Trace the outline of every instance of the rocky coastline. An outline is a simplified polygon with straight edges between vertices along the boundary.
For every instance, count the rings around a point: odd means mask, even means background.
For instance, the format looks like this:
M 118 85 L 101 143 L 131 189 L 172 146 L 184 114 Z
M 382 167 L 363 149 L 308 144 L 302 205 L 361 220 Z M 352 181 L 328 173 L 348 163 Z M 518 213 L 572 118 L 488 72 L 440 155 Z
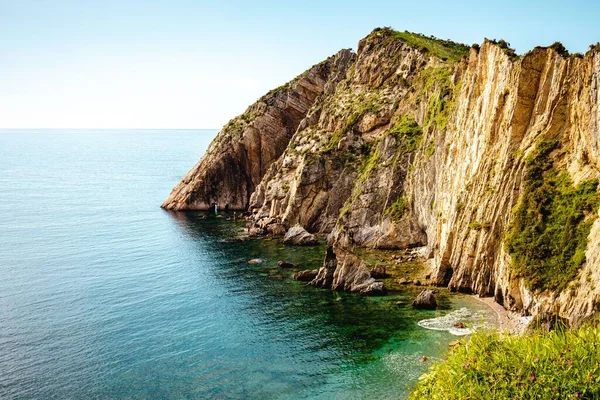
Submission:
M 594 45 L 586 55 L 569 55 L 562 46 L 538 47 L 520 57 L 503 41 L 485 40 L 482 45 L 465 46 L 454 42 L 380 27 L 359 42 L 356 52 L 344 49 L 283 86 L 268 93 L 223 128 L 200 161 L 175 188 L 162 207 L 173 210 L 208 210 L 214 208 L 247 212 L 249 234 L 285 237 L 291 244 L 312 244 L 315 234 L 326 236 L 328 246 L 322 267 L 315 273 L 305 270 L 301 278 L 316 287 L 375 295 L 385 294 L 386 286 L 373 267 L 356 255 L 362 248 L 385 249 L 411 255 L 424 264 L 424 283 L 491 299 L 507 310 L 524 315 L 555 314 L 575 325 L 595 314 L 600 302 L 600 220 L 598 216 L 597 179 L 600 174 L 600 50 Z M 567 237 L 553 226 L 568 221 L 578 236 Z M 547 244 L 564 243 L 558 250 Z M 551 247 L 542 255 L 537 249 Z M 542 202 L 535 202 L 543 195 L 548 197 Z

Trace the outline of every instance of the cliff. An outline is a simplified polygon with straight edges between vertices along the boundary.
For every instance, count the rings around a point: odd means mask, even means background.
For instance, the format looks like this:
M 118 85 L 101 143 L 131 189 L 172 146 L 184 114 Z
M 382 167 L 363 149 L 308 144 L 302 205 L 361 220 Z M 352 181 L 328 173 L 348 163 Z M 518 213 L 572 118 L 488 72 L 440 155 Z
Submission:
M 314 286 L 362 291 L 366 267 L 351 254 L 355 246 L 396 249 L 416 247 L 427 262 L 433 284 L 492 297 L 507 308 L 533 314 L 554 312 L 576 323 L 595 312 L 600 301 L 600 237 L 597 184 L 600 161 L 599 90 L 600 54 L 596 47 L 583 56 L 569 56 L 562 46 L 539 47 L 519 57 L 502 42 L 486 41 L 480 46 L 467 47 L 456 43 L 384 28 L 375 30 L 360 42 L 356 54 L 344 51 L 289 83 L 284 89 L 270 93 L 233 121 L 251 120 L 240 129 L 232 129 L 232 121 L 219 134 L 202 160 L 178 185 L 163 206 L 176 209 L 207 209 L 212 203 L 250 211 L 253 233 L 281 233 L 298 223 L 310 231 L 328 234 L 331 248 Z M 286 112 L 295 117 L 278 119 L 283 123 L 265 123 Z M 300 106 L 288 107 L 290 97 L 297 98 L 302 91 Z M 252 112 L 264 108 L 266 113 Z
M 323 92 L 333 90 L 338 81 L 344 78 L 345 69 L 354 56 L 349 50 L 342 50 L 337 54 L 314 66 L 283 86 L 273 90 L 262 97 L 242 114 L 228 122 L 215 138 L 202 158 L 172 191 L 162 207 L 166 209 L 179 210 L 207 210 L 213 208 L 215 204 L 221 209 L 238 210 L 247 210 L 250 196 L 271 164 L 280 157 L 299 124 L 315 101 Z

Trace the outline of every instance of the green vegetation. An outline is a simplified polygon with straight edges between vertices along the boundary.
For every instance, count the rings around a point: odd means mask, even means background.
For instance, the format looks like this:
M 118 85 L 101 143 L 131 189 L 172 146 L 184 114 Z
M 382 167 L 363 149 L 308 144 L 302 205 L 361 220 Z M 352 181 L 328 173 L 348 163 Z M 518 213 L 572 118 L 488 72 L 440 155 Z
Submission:
M 340 210 L 340 218 L 349 213 L 352 204 L 362 192 L 362 185 L 370 175 L 372 171 L 380 167 L 380 147 L 382 143 L 381 140 L 375 143 L 363 143 L 359 149 L 361 154 L 364 158 L 359 170 L 357 180 L 353 188 L 351 196 L 347 199 L 344 205 Z M 394 162 L 396 162 L 398 157 L 403 154 L 414 152 L 419 146 L 421 142 L 423 134 L 422 128 L 419 126 L 412 115 L 405 115 L 387 131 L 386 135 L 393 135 L 397 142 L 398 149 Z M 405 199 L 400 198 L 383 212 L 389 215 L 395 220 L 400 219 L 405 211 L 408 204 Z
M 425 154 L 428 156 L 426 157 L 430 157 L 435 153 L 436 147 L 434 142 L 433 139 L 430 139 L 427 147 L 425 151 Z
M 509 58 L 514 59 L 518 58 L 518 56 L 516 52 L 513 48 L 510 47 L 510 43 L 502 39 L 497 40 L 493 39 L 491 40 L 486 38 L 485 40 L 489 41 L 493 44 L 495 44 L 499 46 L 509 57 Z
M 412 399 L 546 399 L 573 399 L 577 398 L 592 399 L 600 398 L 600 328 L 595 324 L 588 324 L 576 330 L 572 331 L 561 329 L 546 333 L 537 332 L 526 336 L 513 336 L 479 332 L 473 334 L 469 340 L 460 341 L 451 352 L 446 361 L 440 361 L 433 364 L 428 372 L 422 376 L 411 396 Z
M 487 221 L 482 222 L 476 221 L 472 222 L 471 222 L 468 227 L 473 230 L 479 231 L 483 229 L 484 230 L 489 230 L 491 226 L 491 223 Z
M 549 48 L 553 49 L 559 54 L 563 57 L 565 58 L 570 56 L 570 54 L 569 52 L 561 42 L 554 42 Z
M 423 88 L 423 94 L 426 95 L 431 91 L 435 91 L 429 98 L 429 103 L 424 123 L 425 126 L 433 125 L 440 130 L 444 130 L 447 126 L 451 112 L 455 106 L 455 99 L 461 86 L 460 83 L 454 85 L 452 81 L 452 72 L 450 68 L 446 67 L 440 67 L 436 68 L 431 67 L 424 69 L 421 76 L 424 81 Z
M 403 197 L 399 197 L 396 201 L 386 208 L 384 213 L 390 216 L 392 220 L 397 221 L 401 219 L 407 209 L 408 205 L 408 201 Z
M 328 153 L 337 148 L 339 143 L 358 121 L 362 117 L 362 113 L 352 113 L 348 118 L 342 128 L 335 131 L 326 147 L 323 150 L 324 153 Z
M 366 95 L 362 93 L 353 99 L 352 107 L 350 112 L 347 117 L 343 127 L 334 132 L 329 142 L 322 152 L 327 153 L 335 150 L 340 142 L 354 126 L 366 113 L 375 112 L 382 106 L 380 96 L 376 93 L 370 93 Z
M 513 219 L 508 229 L 505 239 L 506 247 L 512 258 L 514 270 L 518 277 L 523 277 L 530 288 L 537 290 L 549 289 L 559 291 L 565 289 L 568 283 L 575 278 L 580 267 L 584 263 L 588 237 L 593 220 L 589 215 L 596 212 L 600 204 L 600 197 L 597 192 L 598 181 L 594 179 L 582 182 L 574 188 L 567 172 L 559 172 L 554 168 L 550 155 L 558 147 L 558 142 L 548 140 L 540 142 L 526 159 L 527 175 L 521 200 L 513 210 Z
M 393 127 L 388 130 L 387 135 L 394 135 L 398 142 L 402 143 L 402 149 L 404 153 L 416 151 L 421 142 L 423 134 L 423 130 L 417 123 L 412 115 L 404 115 Z
M 428 52 L 445 61 L 456 62 L 469 52 L 469 46 L 449 40 L 440 39 L 433 36 L 427 36 L 420 34 L 406 31 L 402 32 L 396 31 L 390 28 L 379 28 L 374 31 L 388 34 L 392 37 L 403 41 L 415 47 L 419 48 L 424 52 Z

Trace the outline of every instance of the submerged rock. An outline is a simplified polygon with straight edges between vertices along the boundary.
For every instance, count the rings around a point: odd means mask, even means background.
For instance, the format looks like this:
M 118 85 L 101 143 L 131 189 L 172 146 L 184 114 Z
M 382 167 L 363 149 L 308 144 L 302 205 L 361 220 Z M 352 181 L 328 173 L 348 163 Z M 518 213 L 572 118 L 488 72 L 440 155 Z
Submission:
M 305 270 L 297 272 L 292 276 L 293 279 L 298 281 L 309 282 L 315 279 L 319 271 L 318 269 L 313 269 L 315 270 Z
M 263 228 L 256 226 L 251 226 L 248 228 L 248 232 L 249 236 L 253 237 L 258 236 L 262 236 L 267 234 L 267 230 Z
M 309 246 L 318 244 L 316 237 L 308 232 L 300 225 L 296 225 L 288 230 L 283 240 L 283 243 L 291 245 L 305 245 Z
M 414 308 L 421 309 L 436 309 L 437 303 L 433 291 L 428 289 L 422 291 L 413 302 L 412 305 Z
M 383 279 L 389 277 L 389 274 L 388 274 L 385 266 L 377 266 L 370 270 L 371 277 L 377 279 Z
M 283 260 L 279 260 L 277 263 L 277 266 L 280 268 L 294 268 L 295 266 L 294 264 L 287 262 Z

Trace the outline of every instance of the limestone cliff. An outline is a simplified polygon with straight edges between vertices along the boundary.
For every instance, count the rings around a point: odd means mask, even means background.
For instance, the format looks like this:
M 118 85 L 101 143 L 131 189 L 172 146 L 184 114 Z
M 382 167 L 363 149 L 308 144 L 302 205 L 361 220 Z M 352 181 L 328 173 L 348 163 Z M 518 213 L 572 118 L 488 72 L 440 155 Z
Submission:
M 330 250 L 314 285 L 360 291 L 364 289 L 366 267 L 349 255 L 355 246 L 397 249 L 417 247 L 426 260 L 434 283 L 456 290 L 491 296 L 506 307 L 528 313 L 555 312 L 575 322 L 593 313 L 600 302 L 600 222 L 598 218 L 597 180 L 600 164 L 600 51 L 595 47 L 583 56 L 569 56 L 561 45 L 535 49 L 519 58 L 502 42 L 486 41 L 480 46 L 468 47 L 415 34 L 398 32 L 378 28 L 360 42 L 355 56 L 345 52 L 321 66 L 320 84 L 306 99 L 303 112 L 280 138 L 278 150 L 268 153 L 266 164 L 256 155 L 249 158 L 244 151 L 217 150 L 256 147 L 260 133 L 232 136 L 226 126 L 199 165 L 181 183 L 164 205 L 174 208 L 204 208 L 213 202 L 239 209 L 249 205 L 253 227 L 258 233 L 282 232 L 298 223 L 310 231 L 329 234 Z M 218 188 L 207 183 L 208 171 L 226 177 Z M 288 88 L 299 86 L 298 77 Z M 282 131 L 274 128 L 260 132 Z M 243 185 L 229 186 L 241 180 Z

